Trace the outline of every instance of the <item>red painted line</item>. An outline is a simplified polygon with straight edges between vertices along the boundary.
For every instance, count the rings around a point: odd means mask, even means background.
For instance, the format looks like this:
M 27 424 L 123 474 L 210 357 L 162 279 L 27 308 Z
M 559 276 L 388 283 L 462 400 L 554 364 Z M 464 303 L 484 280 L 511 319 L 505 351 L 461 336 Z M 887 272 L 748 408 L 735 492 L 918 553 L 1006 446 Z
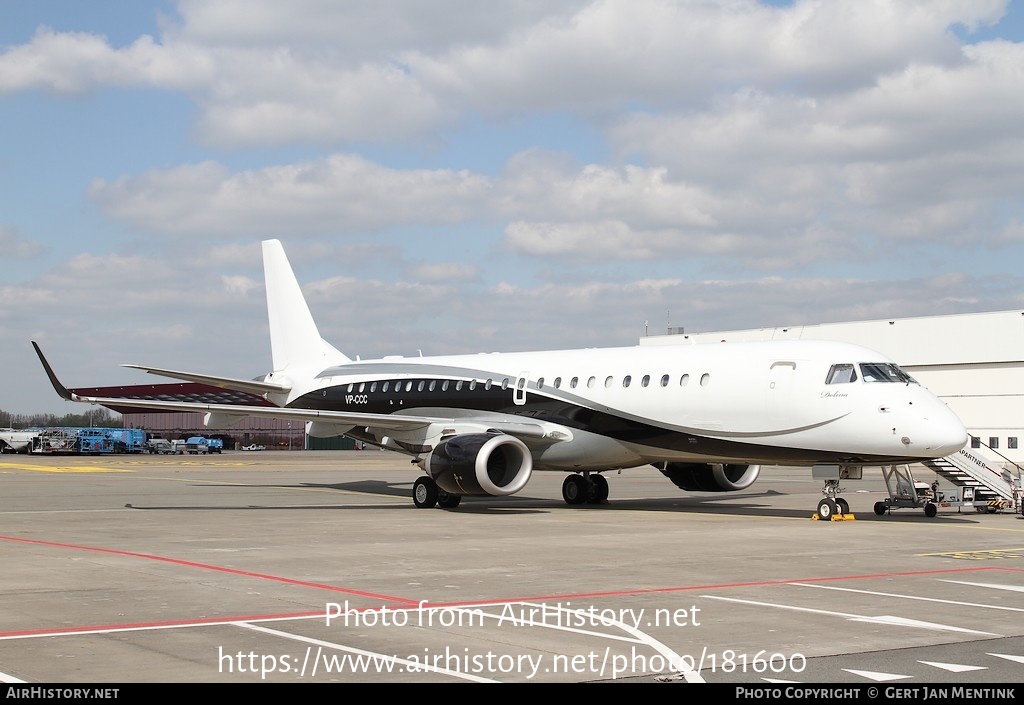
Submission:
M 879 573 L 868 574 L 709 584 L 655 588 L 626 589 L 610 591 L 540 595 L 454 602 L 431 602 L 389 597 L 383 599 L 408 605 L 405 609 L 439 609 L 558 600 L 565 601 L 582 599 L 727 589 L 745 587 L 779 586 L 799 582 L 803 583 L 862 580 L 869 579 L 983 572 L 1024 572 L 1024 569 L 998 566 L 974 566 L 965 568 Z M 199 626 L 230 623 L 298 619 L 327 615 L 322 611 L 214 617 L 188 620 L 170 620 L 0 632 L 0 638 L 26 637 L 40 635 L 71 635 L 90 632 L 106 632 L 135 629 Z M 295 580 L 146 554 L 13 537 L 0 536 L 0 540 L 6 540 L 40 545 L 91 551 L 149 559 L 299 585 L 349 594 L 371 597 L 381 597 L 370 593 L 328 585 Z M 381 607 L 350 608 L 359 612 L 372 612 L 385 608 Z
M 73 550 L 93 552 L 155 561 L 188 567 L 265 580 L 364 597 L 382 601 L 415 605 L 415 602 L 396 597 L 325 584 L 306 581 L 243 570 L 150 554 L 96 547 L 0 535 L 0 540 Z

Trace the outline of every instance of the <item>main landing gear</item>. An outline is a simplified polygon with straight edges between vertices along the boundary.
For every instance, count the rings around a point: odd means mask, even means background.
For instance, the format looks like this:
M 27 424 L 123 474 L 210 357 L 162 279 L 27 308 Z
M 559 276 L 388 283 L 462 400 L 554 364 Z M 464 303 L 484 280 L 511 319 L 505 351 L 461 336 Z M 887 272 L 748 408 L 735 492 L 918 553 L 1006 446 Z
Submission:
M 606 478 L 598 473 L 569 474 L 563 482 L 562 495 L 565 502 L 571 505 L 577 505 L 586 503 L 597 504 L 607 501 L 609 494 L 609 486 Z
M 607 501 L 609 494 L 609 485 L 607 479 L 599 473 L 568 474 L 563 483 L 562 495 L 565 502 L 570 505 L 591 504 L 599 504 Z M 453 494 L 441 489 L 431 477 L 425 475 L 418 478 L 413 484 L 413 501 L 417 508 L 432 508 L 437 507 L 448 509 L 458 507 L 463 495 Z
M 438 487 L 434 479 L 424 475 L 416 480 L 413 487 L 413 498 L 415 506 L 419 508 L 431 508 L 438 506 L 445 509 L 458 507 L 463 496 L 450 493 Z

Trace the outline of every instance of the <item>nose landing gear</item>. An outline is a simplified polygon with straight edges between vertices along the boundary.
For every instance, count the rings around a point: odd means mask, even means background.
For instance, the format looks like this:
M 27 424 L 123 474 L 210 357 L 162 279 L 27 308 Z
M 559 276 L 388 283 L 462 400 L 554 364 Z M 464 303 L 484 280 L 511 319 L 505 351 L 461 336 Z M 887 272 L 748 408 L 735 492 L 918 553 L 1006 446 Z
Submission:
M 824 486 L 822 493 L 825 497 L 819 501 L 816 514 L 811 517 L 815 520 L 832 521 L 848 521 L 856 518 L 851 511 L 849 503 L 838 495 L 845 490 L 838 485 L 841 479 L 862 479 L 862 470 L 861 466 L 816 465 L 812 468 L 812 478 L 824 480 Z

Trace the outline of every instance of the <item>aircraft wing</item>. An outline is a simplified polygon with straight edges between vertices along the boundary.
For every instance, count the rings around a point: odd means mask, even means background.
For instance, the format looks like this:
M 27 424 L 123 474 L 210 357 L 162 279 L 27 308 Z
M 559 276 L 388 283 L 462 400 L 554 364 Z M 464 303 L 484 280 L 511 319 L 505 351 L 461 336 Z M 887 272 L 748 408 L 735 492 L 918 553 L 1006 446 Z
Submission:
M 98 404 L 112 407 L 122 407 L 163 411 L 208 413 L 231 416 L 255 416 L 306 421 L 323 421 L 338 425 L 359 426 L 369 426 L 391 430 L 413 430 L 434 423 L 443 423 L 455 420 L 435 417 L 377 414 L 280 407 L 272 405 L 234 404 L 224 404 L 113 397 L 93 397 L 80 395 L 69 389 L 70 401 Z
M 222 418 L 251 416 L 330 423 L 337 426 L 368 427 L 395 432 L 413 432 L 434 425 L 457 427 L 472 426 L 524 438 L 563 440 L 571 438 L 571 433 L 552 424 L 531 423 L 498 416 L 462 417 L 419 416 L 402 414 L 381 414 L 281 407 L 254 393 L 262 383 L 256 383 L 247 390 L 222 385 L 212 386 L 210 381 L 233 382 L 245 381 L 174 372 L 165 376 L 196 380 L 192 383 L 172 385 L 141 385 L 69 389 L 60 382 L 38 345 L 33 341 L 33 345 L 48 377 L 58 395 L 69 401 L 98 404 L 118 411 L 136 409 L 161 411 L 207 413 Z M 173 371 L 139 367 L 158 375 Z M 266 384 L 279 392 L 281 386 Z

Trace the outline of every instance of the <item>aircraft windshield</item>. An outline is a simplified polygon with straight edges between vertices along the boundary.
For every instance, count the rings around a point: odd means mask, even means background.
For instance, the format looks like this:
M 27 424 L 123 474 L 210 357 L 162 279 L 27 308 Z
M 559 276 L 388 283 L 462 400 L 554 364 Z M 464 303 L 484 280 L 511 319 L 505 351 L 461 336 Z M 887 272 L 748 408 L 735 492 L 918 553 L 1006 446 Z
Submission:
M 918 383 L 912 377 L 900 369 L 897 365 L 889 363 L 861 363 L 860 366 L 862 378 L 866 382 Z

